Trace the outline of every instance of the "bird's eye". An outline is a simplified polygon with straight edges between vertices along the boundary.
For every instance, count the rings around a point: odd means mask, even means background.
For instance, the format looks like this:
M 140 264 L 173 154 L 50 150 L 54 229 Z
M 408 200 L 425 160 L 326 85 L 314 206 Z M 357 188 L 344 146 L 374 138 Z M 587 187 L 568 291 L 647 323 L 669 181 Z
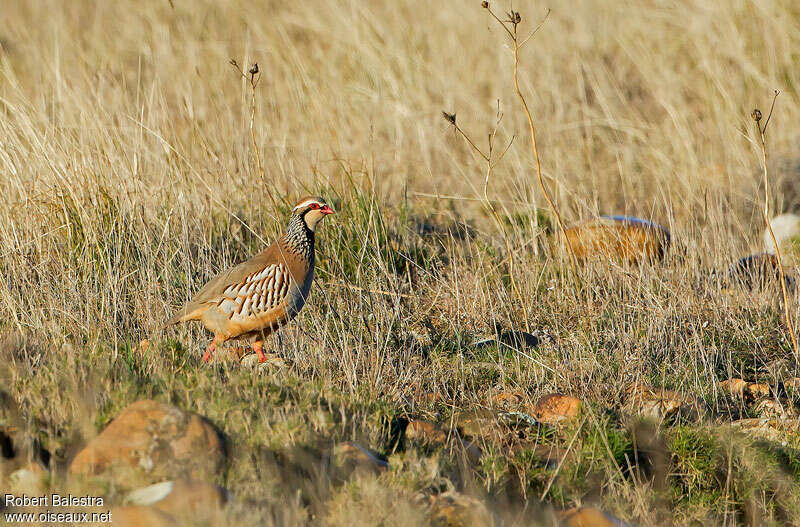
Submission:
M 310 206 L 311 209 L 318 209 L 320 208 L 319 204 L 315 203 L 312 203 Z

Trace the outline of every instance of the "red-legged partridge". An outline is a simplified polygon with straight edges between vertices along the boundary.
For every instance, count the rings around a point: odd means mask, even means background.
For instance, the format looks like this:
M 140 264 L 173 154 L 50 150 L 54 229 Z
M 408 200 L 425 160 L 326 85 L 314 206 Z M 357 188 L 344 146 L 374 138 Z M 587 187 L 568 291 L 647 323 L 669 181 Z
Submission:
M 310 196 L 301 199 L 294 208 L 285 235 L 266 249 L 249 260 L 219 274 L 209 282 L 167 322 L 167 326 L 187 321 L 198 320 L 215 335 L 203 358 L 204 363 L 208 361 L 218 344 L 234 338 L 249 338 L 260 362 L 267 361 L 262 348 L 264 338 L 290 321 L 302 308 L 309 294 L 314 272 L 315 256 L 315 230 L 318 223 L 327 215 L 335 213 L 322 198 Z

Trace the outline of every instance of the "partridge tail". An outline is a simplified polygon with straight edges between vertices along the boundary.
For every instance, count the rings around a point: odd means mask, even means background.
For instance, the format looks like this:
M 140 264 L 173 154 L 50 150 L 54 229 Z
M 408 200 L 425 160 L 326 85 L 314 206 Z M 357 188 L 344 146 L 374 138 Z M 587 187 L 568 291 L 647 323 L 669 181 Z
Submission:
M 163 324 L 163 328 L 166 328 L 177 324 L 184 321 L 184 315 L 181 314 L 177 314 L 168 320 Z
M 183 307 L 171 318 L 164 323 L 164 328 L 183 322 L 194 320 L 198 320 L 201 318 L 208 307 L 207 305 L 199 305 L 190 304 Z

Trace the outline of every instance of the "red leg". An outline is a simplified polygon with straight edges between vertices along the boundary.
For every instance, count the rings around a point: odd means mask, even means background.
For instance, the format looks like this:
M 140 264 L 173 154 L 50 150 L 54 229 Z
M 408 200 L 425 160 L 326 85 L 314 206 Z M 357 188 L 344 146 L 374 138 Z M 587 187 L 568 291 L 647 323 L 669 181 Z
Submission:
M 266 363 L 267 359 L 263 351 L 263 341 L 260 340 L 253 342 L 253 349 L 258 356 L 260 363 Z
M 216 346 L 221 340 L 220 336 L 215 336 L 209 345 L 205 353 L 202 358 L 202 362 L 206 363 L 209 362 L 216 347 Z

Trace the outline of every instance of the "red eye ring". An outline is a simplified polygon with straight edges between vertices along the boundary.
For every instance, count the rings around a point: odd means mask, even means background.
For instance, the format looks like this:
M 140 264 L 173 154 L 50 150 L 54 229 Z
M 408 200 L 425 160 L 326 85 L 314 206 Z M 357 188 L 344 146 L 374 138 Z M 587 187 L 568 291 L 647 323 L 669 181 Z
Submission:
M 311 209 L 319 209 L 320 207 L 320 205 L 316 203 L 312 203 L 310 206 Z

